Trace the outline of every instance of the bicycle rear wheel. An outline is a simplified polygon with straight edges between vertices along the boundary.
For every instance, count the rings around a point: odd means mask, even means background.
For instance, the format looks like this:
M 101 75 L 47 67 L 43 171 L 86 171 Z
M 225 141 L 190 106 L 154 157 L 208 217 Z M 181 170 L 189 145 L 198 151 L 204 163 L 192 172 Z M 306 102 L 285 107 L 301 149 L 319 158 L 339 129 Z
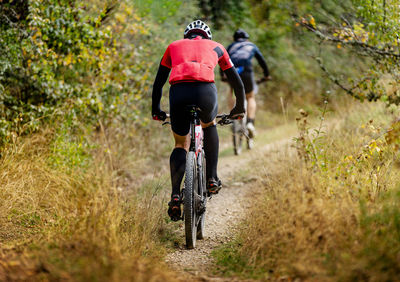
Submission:
M 197 170 L 196 157 L 194 151 L 189 151 L 186 162 L 184 189 L 184 213 L 185 229 L 186 245 L 188 249 L 193 249 L 196 244 L 197 229 L 196 222 L 197 224 L 196 213 L 196 199 L 198 183 Z

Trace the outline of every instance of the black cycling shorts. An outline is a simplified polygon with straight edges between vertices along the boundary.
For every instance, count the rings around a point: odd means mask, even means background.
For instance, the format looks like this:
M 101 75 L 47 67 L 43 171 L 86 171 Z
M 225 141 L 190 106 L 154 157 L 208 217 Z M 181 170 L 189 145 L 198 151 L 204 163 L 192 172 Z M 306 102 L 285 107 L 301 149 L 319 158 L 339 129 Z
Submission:
M 254 75 L 253 71 L 246 71 L 246 70 L 241 73 L 240 74 L 245 90 L 245 93 L 248 94 L 252 92 L 256 95 L 258 91 L 258 87 L 255 81 Z
M 169 98 L 170 102 L 170 113 L 171 125 L 173 132 L 181 136 L 184 136 L 188 134 L 190 129 L 190 115 L 186 109 L 187 106 L 194 105 L 200 109 L 199 113 L 199 117 L 202 122 L 208 123 L 214 120 L 218 111 L 217 90 L 214 83 L 200 82 L 186 82 L 174 84 L 170 87 L 170 94 Z

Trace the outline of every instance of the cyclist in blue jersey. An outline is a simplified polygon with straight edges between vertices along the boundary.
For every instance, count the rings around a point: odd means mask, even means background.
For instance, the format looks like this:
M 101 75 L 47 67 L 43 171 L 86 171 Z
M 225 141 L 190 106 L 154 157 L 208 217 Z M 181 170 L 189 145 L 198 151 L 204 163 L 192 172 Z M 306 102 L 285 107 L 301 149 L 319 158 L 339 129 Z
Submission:
M 255 126 L 254 128 L 256 109 L 256 104 L 255 95 L 258 91 L 258 87 L 254 77 L 252 62 L 254 56 L 263 70 L 264 76 L 263 80 L 267 80 L 271 79 L 268 67 L 264 58 L 256 45 L 248 40 L 250 35 L 242 29 L 238 29 L 234 34 L 234 42 L 228 46 L 227 51 L 235 67 L 241 78 L 244 85 L 247 103 L 247 127 L 251 140 L 255 135 Z M 233 105 L 232 95 L 229 96 L 231 101 L 230 105 Z M 225 80 L 224 76 L 221 77 Z

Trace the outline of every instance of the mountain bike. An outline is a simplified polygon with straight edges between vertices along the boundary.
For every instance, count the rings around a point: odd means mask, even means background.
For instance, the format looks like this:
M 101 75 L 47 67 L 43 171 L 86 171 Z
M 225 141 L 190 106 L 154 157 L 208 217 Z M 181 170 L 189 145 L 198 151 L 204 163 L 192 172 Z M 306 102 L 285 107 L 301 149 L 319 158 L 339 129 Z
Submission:
M 199 109 L 195 106 L 188 106 L 186 110 L 190 113 L 190 145 L 186 160 L 184 185 L 181 191 L 181 199 L 183 206 L 183 212 L 182 219 L 185 224 L 185 231 L 186 245 L 189 250 L 195 248 L 197 239 L 204 239 L 205 221 L 205 217 L 207 198 L 211 196 L 207 193 L 206 184 L 206 170 L 205 155 L 203 147 L 203 132 L 198 114 Z M 218 124 L 223 125 L 232 123 L 227 114 L 216 115 L 219 120 Z
M 248 129 L 247 128 L 247 120 L 245 116 L 243 119 L 239 120 L 233 120 L 231 129 L 232 131 L 232 137 L 234 153 L 236 155 L 240 155 L 242 151 L 243 144 L 243 140 L 246 140 L 247 145 L 247 149 L 252 149 L 254 145 L 254 141 L 253 138 L 250 138 Z M 256 81 L 257 86 L 258 85 L 270 79 L 265 77 Z

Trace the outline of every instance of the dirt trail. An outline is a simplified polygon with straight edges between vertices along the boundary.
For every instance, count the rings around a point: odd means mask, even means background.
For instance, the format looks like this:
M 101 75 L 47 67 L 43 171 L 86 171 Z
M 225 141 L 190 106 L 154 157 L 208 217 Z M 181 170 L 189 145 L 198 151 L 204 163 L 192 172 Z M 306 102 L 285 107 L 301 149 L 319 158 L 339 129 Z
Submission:
M 219 176 L 222 180 L 224 185 L 219 194 L 213 197 L 207 204 L 206 225 L 206 238 L 203 240 L 198 240 L 196 248 L 192 250 L 187 250 L 184 244 L 178 246 L 175 252 L 169 254 L 166 259 L 167 263 L 179 271 L 183 271 L 194 279 L 204 281 L 236 281 L 232 278 L 226 279 L 212 276 L 212 269 L 214 269 L 213 259 L 211 255 L 212 251 L 225 243 L 230 241 L 235 235 L 237 230 L 237 225 L 243 218 L 246 213 L 246 208 L 249 207 L 251 199 L 251 183 L 234 182 L 234 174 L 249 166 L 251 161 L 256 158 L 262 156 L 266 153 L 276 151 L 289 142 L 287 138 L 270 144 L 256 144 L 256 146 L 252 151 L 244 150 L 240 157 L 234 156 L 228 156 L 219 159 Z M 184 238 L 183 223 L 178 234 Z M 256 179 L 247 178 L 247 182 L 251 182 Z

